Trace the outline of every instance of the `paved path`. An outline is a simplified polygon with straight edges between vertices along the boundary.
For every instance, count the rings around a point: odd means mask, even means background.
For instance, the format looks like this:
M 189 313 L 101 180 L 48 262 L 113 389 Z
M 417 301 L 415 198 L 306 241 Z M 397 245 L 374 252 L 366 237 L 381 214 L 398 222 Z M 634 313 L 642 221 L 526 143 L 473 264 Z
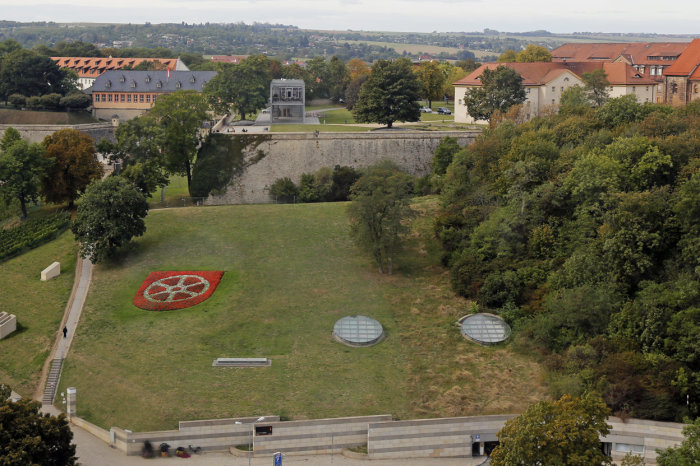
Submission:
M 71 302 L 69 304 L 68 313 L 65 319 L 65 326 L 68 330 L 66 339 L 63 336 L 62 327 L 59 331 L 57 339 L 57 344 L 56 351 L 53 358 L 66 358 L 73 338 L 76 332 L 78 323 L 83 307 L 92 277 L 93 265 L 89 260 L 84 260 L 79 257 L 76 267 L 80 269 L 80 276 L 76 277 L 79 281 Z

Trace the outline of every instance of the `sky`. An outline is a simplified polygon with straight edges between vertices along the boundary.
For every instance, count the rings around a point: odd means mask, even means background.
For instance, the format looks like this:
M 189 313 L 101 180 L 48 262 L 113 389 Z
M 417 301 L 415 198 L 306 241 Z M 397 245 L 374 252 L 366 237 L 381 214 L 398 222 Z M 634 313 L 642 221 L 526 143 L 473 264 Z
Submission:
M 368 31 L 462 32 L 479 31 L 488 28 L 510 32 L 519 32 L 543 29 L 558 33 L 588 31 L 593 32 L 605 32 L 677 34 L 700 34 L 700 0 L 677 0 L 667 5 L 657 0 L 581 0 L 577 1 L 513 0 L 212 0 L 124 0 L 117 1 L 81 0 L 0 0 L 0 19 L 22 21 L 137 23 L 185 22 L 190 23 L 215 22 L 220 23 L 251 22 L 281 23 L 308 29 L 363 30 Z

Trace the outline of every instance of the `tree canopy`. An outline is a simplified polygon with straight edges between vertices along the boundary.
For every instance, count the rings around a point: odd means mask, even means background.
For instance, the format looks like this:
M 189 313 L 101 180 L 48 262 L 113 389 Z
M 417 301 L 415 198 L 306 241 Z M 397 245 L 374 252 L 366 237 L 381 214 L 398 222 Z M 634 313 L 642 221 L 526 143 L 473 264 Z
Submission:
M 443 72 L 438 63 L 430 61 L 421 64 L 416 73 L 423 89 L 423 95 L 428 101 L 428 107 L 432 107 L 432 101 L 444 97 L 443 90 L 446 77 Z
M 657 463 L 660 466 L 695 466 L 700 464 L 700 418 L 696 418 L 694 421 L 687 420 L 687 425 L 683 428 L 683 432 L 685 439 L 679 446 L 670 448 L 663 450 L 657 450 Z
M 247 114 L 253 113 L 262 108 L 267 104 L 270 80 L 268 59 L 262 56 L 252 56 L 235 65 L 224 66 L 218 74 L 206 84 L 204 92 L 209 104 L 217 111 L 223 114 L 228 114 L 235 110 L 244 121 Z
M 40 413 L 41 404 L 35 401 L 22 399 L 16 402 L 9 401 L 10 390 L 8 386 L 0 384 L 0 442 L 0 464 L 11 466 L 39 465 L 71 466 L 76 464 L 75 445 L 71 443 L 73 436 L 64 414 L 57 417 Z
M 600 107 L 608 100 L 609 96 L 608 88 L 610 85 L 605 72 L 602 68 L 581 75 L 585 85 L 584 89 L 589 100 L 595 107 Z
M 606 422 L 609 411 L 604 402 L 598 397 L 587 395 L 580 398 L 574 398 L 565 395 L 560 400 L 552 402 L 544 401 L 532 405 L 521 415 L 508 421 L 498 434 L 499 445 L 491 454 L 491 464 L 495 466 L 523 465 L 568 465 L 572 466 L 611 465 L 611 459 L 602 452 L 600 445 L 600 436 L 606 436 L 610 431 L 610 427 Z
M 391 128 L 394 121 L 418 121 L 420 117 L 420 108 L 418 103 L 421 87 L 419 82 L 412 70 L 410 60 L 400 59 L 392 62 L 381 60 L 377 61 L 372 67 L 371 74 L 360 90 L 359 98 L 352 111 L 356 121 L 361 122 L 374 122 L 384 124 Z
M 47 201 L 57 203 L 68 201 L 69 207 L 73 207 L 74 202 L 92 180 L 101 178 L 103 172 L 102 167 L 96 158 L 96 152 L 93 140 L 88 134 L 72 129 L 62 129 L 46 137 L 41 144 L 46 148 L 45 155 L 51 162 L 42 182 L 42 193 Z
M 465 94 L 464 100 L 468 114 L 476 120 L 488 120 L 495 111 L 505 112 L 511 107 L 525 101 L 526 96 L 522 81 L 522 77 L 514 70 L 505 66 L 499 66 L 494 70 L 486 68 L 481 76 L 481 86 L 469 88 Z
M 352 202 L 348 208 L 352 235 L 356 243 L 371 254 L 377 263 L 380 273 L 392 274 L 395 256 L 402 244 L 402 235 L 406 230 L 406 226 L 401 222 L 412 213 L 408 201 L 413 189 L 412 177 L 400 171 L 393 163 L 386 161 L 379 164 L 369 167 L 355 183 L 351 190 L 351 198 Z
M 208 117 L 208 106 L 203 96 L 195 91 L 179 91 L 171 94 L 159 97 L 148 115 L 154 119 L 160 126 L 163 132 L 159 142 L 161 151 L 164 157 L 164 166 L 169 173 L 187 176 L 188 191 L 191 191 L 192 171 L 192 165 L 197 152 L 201 125 Z
M 23 219 L 28 217 L 26 203 L 38 200 L 40 182 L 50 164 L 49 160 L 44 157 L 45 149 L 42 145 L 37 143 L 31 144 L 24 140 L 15 138 L 14 128 L 8 128 L 0 145 L 0 192 L 7 196 L 15 198 L 19 201 Z
M 25 49 L 15 49 L 5 54 L 0 63 L 0 98 L 5 101 L 11 94 L 20 94 L 26 96 L 36 96 L 54 93 L 62 95 L 72 89 L 65 81 L 66 73 L 58 67 L 54 61 L 50 58 Z
M 98 263 L 108 257 L 112 257 L 135 236 L 141 236 L 146 230 L 144 219 L 148 210 L 148 204 L 143 194 L 129 181 L 119 176 L 111 176 L 103 180 L 96 180 L 87 189 L 81 200 L 76 217 L 71 227 L 76 239 L 80 244 L 80 256 L 88 259 L 93 263 Z

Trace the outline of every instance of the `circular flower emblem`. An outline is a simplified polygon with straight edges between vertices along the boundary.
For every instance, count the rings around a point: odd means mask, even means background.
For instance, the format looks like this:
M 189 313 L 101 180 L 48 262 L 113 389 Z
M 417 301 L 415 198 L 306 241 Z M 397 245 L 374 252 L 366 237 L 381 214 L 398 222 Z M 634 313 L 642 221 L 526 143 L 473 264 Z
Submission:
M 151 310 L 169 310 L 185 308 L 198 304 L 209 298 L 219 283 L 224 271 L 194 271 L 178 272 L 171 271 L 169 272 L 152 272 L 142 284 L 133 300 L 134 305 L 142 309 Z

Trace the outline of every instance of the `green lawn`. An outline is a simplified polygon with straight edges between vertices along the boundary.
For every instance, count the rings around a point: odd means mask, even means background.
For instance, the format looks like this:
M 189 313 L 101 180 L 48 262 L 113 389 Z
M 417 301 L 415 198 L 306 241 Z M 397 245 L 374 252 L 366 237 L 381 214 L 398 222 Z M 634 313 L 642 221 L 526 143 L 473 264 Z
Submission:
M 189 198 L 189 191 L 187 185 L 187 180 L 185 176 L 170 175 L 169 184 L 165 188 L 164 197 L 161 197 L 161 189 L 155 190 L 148 199 L 149 205 L 152 208 L 167 207 L 178 207 L 183 206 L 183 198 Z M 160 202 L 163 198 L 164 202 Z
M 5 339 L 0 340 L 0 383 L 7 383 L 16 391 L 26 397 L 31 397 L 35 390 L 43 364 L 49 353 L 56 336 L 72 288 L 77 251 L 71 231 L 66 231 L 60 237 L 53 241 L 0 264 L 0 273 L 3 277 L 0 298 L 0 310 L 17 315 L 18 330 Z M 40 272 L 54 261 L 61 262 L 61 276 L 47 282 L 40 281 Z
M 103 427 L 117 426 L 134 430 L 175 428 L 179 420 L 270 414 L 301 418 L 390 413 L 402 418 L 517 411 L 544 395 L 539 366 L 526 357 L 515 354 L 508 348 L 482 348 L 463 340 L 453 323 L 465 313 L 466 303 L 450 292 L 447 272 L 439 266 L 440 249 L 432 237 L 430 216 L 418 217 L 405 254 L 398 261 L 394 277 L 380 276 L 368 257 L 355 249 L 349 238 L 344 203 L 312 204 L 203 207 L 152 211 L 147 218 L 148 231 L 122 263 L 97 266 L 79 329 L 61 379 L 61 390 L 74 385 L 78 391 L 78 414 Z M 144 278 L 154 270 L 225 270 L 222 283 L 210 299 L 192 308 L 167 312 L 149 312 L 133 307 L 131 300 Z M 371 348 L 349 348 L 334 341 L 330 335 L 335 320 L 354 313 L 372 316 L 384 325 L 388 338 Z M 213 368 L 210 363 L 217 357 L 271 357 L 270 368 L 241 369 Z M 415 206 L 424 212 L 435 208 L 437 199 L 422 200 Z
M 295 124 L 285 124 L 281 125 L 272 125 L 269 132 L 311 132 L 315 131 L 324 132 L 365 132 L 373 128 L 369 126 L 353 126 L 322 124 L 317 125 Z

